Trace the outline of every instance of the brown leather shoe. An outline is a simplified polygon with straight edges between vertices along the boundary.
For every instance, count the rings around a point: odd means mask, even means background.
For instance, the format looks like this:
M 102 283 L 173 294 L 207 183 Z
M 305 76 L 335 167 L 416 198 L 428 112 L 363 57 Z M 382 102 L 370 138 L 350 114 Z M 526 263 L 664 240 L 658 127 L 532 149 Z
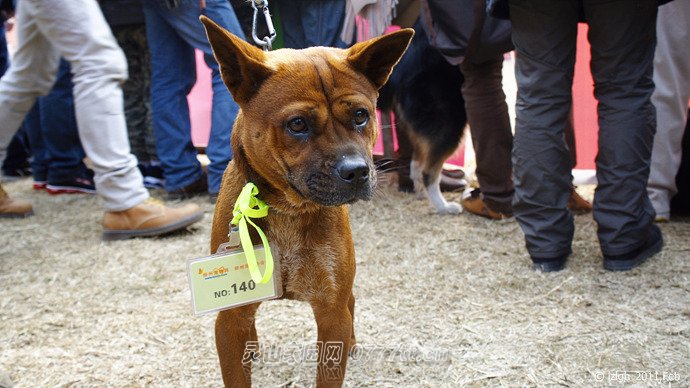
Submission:
M 464 209 L 473 214 L 494 220 L 501 220 L 511 218 L 513 214 L 497 212 L 490 209 L 485 203 L 481 195 L 481 191 L 477 189 L 471 191 L 469 195 L 463 197 L 461 202 Z
M 23 218 L 29 216 L 33 214 L 32 205 L 27 201 L 18 199 L 14 199 L 10 198 L 8 194 L 4 190 L 0 184 L 0 218 Z
M 177 208 L 168 207 L 156 200 L 149 198 L 148 200 L 127 210 L 116 212 L 106 212 L 103 219 L 103 232 L 102 239 L 107 240 L 117 240 L 138 237 L 148 237 L 162 235 L 188 226 L 200 220 L 203 216 L 203 211 L 195 204 L 190 204 Z
M 571 190 L 571 195 L 568 202 L 568 207 L 573 213 L 578 214 L 583 214 L 588 213 L 592 211 L 592 204 L 580 196 L 575 189 L 575 186 Z

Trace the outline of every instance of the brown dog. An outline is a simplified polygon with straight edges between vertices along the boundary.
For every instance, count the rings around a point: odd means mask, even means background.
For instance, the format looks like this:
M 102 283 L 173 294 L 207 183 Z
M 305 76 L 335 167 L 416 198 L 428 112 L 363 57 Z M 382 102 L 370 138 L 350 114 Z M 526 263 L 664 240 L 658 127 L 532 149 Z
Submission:
M 239 39 L 206 18 L 201 17 L 224 81 L 240 107 L 231 138 L 234 157 L 224 175 L 214 215 L 211 243 L 211 253 L 228 240 L 228 229 L 236 199 L 247 182 L 253 182 L 259 189 L 259 195 L 270 207 L 268 217 L 255 220 L 265 232 L 279 258 L 283 292 L 283 297 L 311 303 L 318 327 L 319 365 L 330 367 L 330 371 L 320 367 L 317 372 L 317 386 L 341 386 L 347 361 L 347 352 L 355 343 L 353 327 L 354 303 L 352 288 L 355 271 L 354 249 L 346 204 L 371 198 L 376 181 L 371 151 L 378 134 L 375 112 L 378 89 L 384 84 L 413 37 L 413 30 L 407 29 L 357 44 L 347 50 L 319 47 L 297 50 L 286 49 L 264 52 Z M 216 342 L 224 383 L 232 388 L 251 385 L 251 365 L 242 363 L 247 341 L 257 341 L 255 316 L 259 303 L 219 312 L 216 322 Z M 322 348 L 328 342 L 342 344 L 340 357 L 328 358 Z M 260 242 L 254 234 L 253 241 Z

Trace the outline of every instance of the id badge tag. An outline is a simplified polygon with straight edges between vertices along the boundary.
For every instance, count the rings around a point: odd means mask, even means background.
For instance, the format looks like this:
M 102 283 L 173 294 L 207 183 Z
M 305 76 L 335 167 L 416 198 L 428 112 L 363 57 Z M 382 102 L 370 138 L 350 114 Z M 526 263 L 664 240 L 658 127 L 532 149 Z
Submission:
M 257 283 L 252 280 L 245 255 L 241 247 L 233 247 L 227 243 L 220 246 L 216 254 L 200 258 L 194 258 L 187 261 L 187 270 L 191 293 L 193 315 L 200 315 L 272 299 L 278 298 L 282 295 L 281 274 L 277 255 L 273 249 L 274 268 L 273 275 L 266 284 Z M 259 269 L 263 273 L 266 267 L 265 250 L 262 245 L 254 245 L 254 249 Z

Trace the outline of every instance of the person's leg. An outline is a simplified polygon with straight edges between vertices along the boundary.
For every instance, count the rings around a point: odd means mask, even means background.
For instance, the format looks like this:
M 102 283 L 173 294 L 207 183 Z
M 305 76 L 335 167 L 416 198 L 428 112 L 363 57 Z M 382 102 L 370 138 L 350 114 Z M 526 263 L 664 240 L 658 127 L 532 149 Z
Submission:
M 687 102 L 690 96 L 690 28 L 688 22 L 690 18 L 690 0 L 676 0 L 660 7 L 657 22 L 657 44 L 654 62 L 654 81 L 656 88 L 652 97 L 652 101 L 657 111 L 657 130 L 652 151 L 650 175 L 647 188 L 648 195 L 657 214 L 657 219 L 670 220 L 670 201 L 677 192 L 676 177 L 681 161 L 682 151 L 681 147 L 683 135 L 688 116 Z
M 124 98 L 125 113 L 132 152 L 137 158 L 140 163 L 147 163 L 153 160 L 157 160 L 156 144 L 151 121 L 150 90 L 150 78 L 151 74 L 150 57 L 146 36 L 145 24 L 136 24 L 114 27 L 113 29 L 115 36 L 127 59 L 129 78 L 122 86 Z
M 3 178 L 11 180 L 24 178 L 32 175 L 29 161 L 31 157 L 31 152 L 29 140 L 25 129 L 22 125 L 15 134 L 8 146 L 6 150 L 6 155 L 4 161 L 1 162 L 2 166 L 2 172 Z
M 75 192 L 95 193 L 92 177 L 87 172 L 83 161 L 85 153 L 80 140 L 74 107 L 73 89 L 71 69 L 67 61 L 62 60 L 54 87 L 48 95 L 39 99 L 42 138 L 49 158 L 47 180 L 49 192 Z
M 0 21 L 0 78 L 4 74 L 9 66 L 9 55 L 7 47 L 6 33 L 4 23 Z
M 203 213 L 197 205 L 191 204 L 175 209 L 147 201 L 148 193 L 145 189 L 134 157 L 129 151 L 120 84 L 126 77 L 126 65 L 124 57 L 106 23 L 96 1 L 92 0 L 54 0 L 50 2 L 39 0 L 21 0 L 19 9 L 25 8 L 25 14 L 34 26 L 34 34 L 42 36 L 44 41 L 51 41 L 45 45 L 44 55 L 54 52 L 65 57 L 71 63 L 74 74 L 74 94 L 80 136 L 86 152 L 95 167 L 98 191 L 104 201 L 106 210 L 102 224 L 104 229 L 103 238 L 108 239 L 154 236 L 187 227 L 203 218 Z M 13 84 L 0 81 L 0 100 Z M 19 95 L 31 89 L 31 84 L 26 85 L 16 82 Z M 40 69 L 47 61 L 35 57 L 37 63 L 31 65 Z M 6 112 L 4 103 L 0 108 L 0 113 L 7 113 L 7 118 L 14 119 L 11 112 Z M 6 195 L 1 202 L 7 205 L 11 201 Z M 24 101 L 20 100 L 21 104 L 15 103 L 10 107 L 23 107 Z M 4 140 L 7 131 L 3 128 L 0 140 Z M 20 80 L 27 81 L 16 76 L 12 81 Z
M 462 88 L 477 165 L 476 173 L 482 195 L 483 202 L 493 211 L 502 213 L 508 216 L 512 215 L 512 204 L 514 189 L 512 178 L 512 168 L 511 157 L 513 138 L 508 109 L 502 87 L 502 70 L 503 56 L 476 65 L 467 59 L 459 66 L 465 78 Z
M 678 192 L 671 200 L 671 215 L 685 216 L 686 217 L 690 216 L 690 109 L 689 107 L 688 116 L 689 119 L 684 130 L 683 138 L 681 144 L 681 150 L 682 152 L 680 165 L 676 177 L 676 185 Z
M 28 136 L 23 125 L 13 137 L 6 150 L 0 152 L 4 157 L 0 156 L 0 164 L 2 164 L 3 175 L 7 178 L 21 177 L 30 172 L 28 161 L 30 159 L 29 144 L 26 144 L 28 140 Z M 6 33 L 3 22 L 0 22 L 0 77 L 4 74 L 9 67 L 10 63 L 9 53 L 7 48 Z
M 571 105 L 571 91 L 574 69 L 578 14 L 577 2 L 553 2 L 549 0 L 529 1 L 510 1 L 510 10 L 513 27 L 513 41 L 517 50 L 516 75 L 518 86 L 515 138 L 512 155 L 515 190 L 513 212 L 525 235 L 527 249 L 534 262 L 557 259 L 562 262 L 570 253 L 574 230 L 573 217 L 567 207 L 572 181 L 570 157 L 564 141 L 563 132 Z
M 574 114 L 573 109 L 571 104 L 571 108 L 568 114 L 568 118 L 565 124 L 564 133 L 564 140 L 568 149 L 570 155 L 571 163 L 571 168 L 574 169 L 577 163 L 577 155 L 575 135 L 574 124 Z
M 203 213 L 196 204 L 188 204 L 179 208 L 170 208 L 155 202 L 148 201 L 148 191 L 144 188 L 142 177 L 137 167 L 137 160 L 129 151 L 122 95 L 120 84 L 127 76 L 125 57 L 118 46 L 95 0 L 55 0 L 48 2 L 37 0 L 21 0 L 20 4 L 31 2 L 36 12 L 32 15 L 43 34 L 71 64 L 73 73 L 75 105 L 80 137 L 86 153 L 92 161 L 96 175 L 96 186 L 106 209 L 103 220 L 103 238 L 107 240 L 140 237 L 155 236 L 183 228 L 203 218 Z
M 283 38 L 284 46 L 287 48 L 299 49 L 308 47 L 306 41 L 305 32 L 302 25 L 303 11 L 302 7 L 304 2 L 301 0 L 281 0 L 276 3 L 278 8 L 283 27 Z
M 132 71 L 140 73 L 140 75 L 136 76 L 138 90 L 132 91 L 142 103 L 145 108 L 145 118 L 142 124 L 142 130 L 144 133 L 145 149 L 150 161 L 160 167 L 156 141 L 153 127 L 151 101 L 150 99 L 151 83 L 151 64 L 150 53 L 147 40 L 145 24 L 142 24 L 135 27 L 134 36 L 132 40 L 132 51 L 139 54 L 141 59 L 132 66 Z
M 28 134 L 25 128 L 21 127 L 13 137 L 6 149 L 0 150 L 0 164 L 2 164 L 3 175 L 7 178 L 18 178 L 31 174 L 31 169 L 29 163 L 31 156 L 30 144 Z M 6 33 L 4 23 L 0 21 L 0 78 L 10 66 L 9 53 L 7 48 Z
M 126 62 L 96 2 L 92 0 L 56 0 L 49 3 L 37 0 L 22 0 L 20 4 L 31 3 L 34 10 L 32 15 L 41 33 L 71 63 L 73 75 L 75 111 L 81 142 L 94 167 L 96 188 L 104 201 L 106 211 L 118 211 L 131 208 L 147 199 L 148 193 L 143 186 L 136 159 L 129 151 L 120 83 L 127 78 Z
M 39 98 L 32 109 L 28 113 L 25 118 L 23 125 L 26 131 L 32 146 L 32 157 L 31 164 L 34 183 L 33 184 L 34 189 L 38 190 L 46 188 L 47 182 L 48 169 L 50 158 L 44 142 L 41 126 L 40 107 L 41 98 Z
M 147 42 L 145 24 L 137 24 L 113 27 L 114 34 L 127 59 L 128 65 L 129 78 L 123 85 L 125 113 L 132 152 L 137 158 L 139 162 L 139 167 L 144 177 L 144 185 L 148 188 L 164 188 L 164 174 L 158 156 L 152 120 L 152 113 L 150 97 L 151 87 L 151 71 L 150 54 Z
M 29 1 L 22 1 L 17 4 L 15 29 L 17 40 L 17 48 L 14 54 L 12 65 L 0 80 L 0 160 L 4 160 L 7 147 L 29 111 L 33 107 L 37 97 L 48 93 L 54 82 L 58 66 L 59 54 L 39 31 L 38 27 L 39 23 L 33 17 L 33 3 Z
M 207 64 L 212 70 L 212 79 L 213 99 L 210 136 L 206 151 L 210 161 L 208 168 L 208 189 L 212 196 L 219 192 L 223 174 L 232 157 L 232 151 L 230 140 L 232 128 L 239 109 L 226 87 L 220 75 L 218 65 L 213 55 L 209 44 L 205 38 L 199 46 L 194 46 L 204 52 L 204 57 Z M 220 25 L 239 37 L 244 38 L 244 34 L 232 9 L 225 0 L 207 0 L 204 14 Z
M 594 95 L 598 99 L 599 129 L 599 149 L 596 159 L 598 183 L 594 198 L 594 218 L 598 225 L 598 233 L 601 249 L 605 257 L 624 254 L 643 246 L 649 238 L 655 213 L 646 191 L 654 132 L 656 125 L 655 109 L 650 99 L 655 87 L 652 79 L 657 7 L 656 0 L 637 1 L 634 8 L 626 0 L 612 1 L 599 1 L 589 0 L 584 3 L 585 15 L 589 25 L 588 39 L 591 45 L 591 67 L 594 80 Z
M 213 195 L 219 193 L 222 176 L 232 156 L 230 141 L 230 136 L 233 124 L 239 108 L 232 98 L 221 78 L 217 62 L 214 57 L 203 26 L 198 19 L 201 12 L 197 6 L 192 4 L 188 5 L 180 5 L 174 12 L 174 16 L 167 19 L 180 37 L 190 45 L 202 51 L 207 65 L 212 69 L 212 83 L 213 95 L 210 138 L 206 151 L 211 163 L 208 167 L 208 191 Z M 213 20 L 221 26 L 237 36 L 244 38 L 244 34 L 234 13 L 227 0 L 207 0 L 203 14 Z
M 300 21 L 304 32 L 304 47 L 321 46 L 338 47 L 343 48 L 347 46 L 340 38 L 341 31 L 343 26 L 345 11 L 345 0 L 324 0 L 318 1 L 302 0 Z
M 185 188 L 200 179 L 203 173 L 191 140 L 191 126 L 187 96 L 196 81 L 196 67 L 193 47 L 179 35 L 175 24 L 184 7 L 180 5 L 177 9 L 171 10 L 151 2 L 144 2 L 144 11 L 148 44 L 151 56 L 151 105 L 153 116 L 153 126 L 156 139 L 158 154 L 166 177 L 165 190 L 171 192 Z

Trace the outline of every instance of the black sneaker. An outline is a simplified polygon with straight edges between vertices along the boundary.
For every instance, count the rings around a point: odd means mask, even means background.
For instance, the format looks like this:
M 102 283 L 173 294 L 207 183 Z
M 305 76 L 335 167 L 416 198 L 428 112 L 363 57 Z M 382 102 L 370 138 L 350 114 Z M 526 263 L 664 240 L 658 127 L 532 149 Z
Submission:
M 662 250 L 663 246 L 663 237 L 661 231 L 657 225 L 652 224 L 650 234 L 646 242 L 640 247 L 630 252 L 619 255 L 604 255 L 604 269 L 612 271 L 628 271 L 638 266 L 644 262 L 649 258 Z
M 184 187 L 167 193 L 167 200 L 179 200 L 188 199 L 202 194 L 206 194 L 208 190 L 207 174 L 204 171 L 197 180 L 188 185 Z
M 19 180 L 28 177 L 32 177 L 32 170 L 30 166 L 19 167 L 21 168 L 11 169 L 2 169 L 2 176 L 4 180 L 9 182 Z
M 52 195 L 65 194 L 96 194 L 95 184 L 93 180 L 93 171 L 88 170 L 80 176 L 58 181 L 51 181 L 49 180 L 45 188 L 48 193 Z

